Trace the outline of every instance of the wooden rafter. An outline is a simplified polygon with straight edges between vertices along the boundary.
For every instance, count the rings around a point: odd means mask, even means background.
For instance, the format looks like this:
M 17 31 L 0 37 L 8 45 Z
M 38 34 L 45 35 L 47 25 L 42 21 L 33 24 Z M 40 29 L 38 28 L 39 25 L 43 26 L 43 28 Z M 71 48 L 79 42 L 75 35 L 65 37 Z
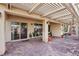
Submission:
M 53 19 L 57 19 L 69 16 L 72 14 L 66 14 L 68 15 L 63 15 L 56 18 Z
M 65 19 L 55 19 L 58 20 L 66 20 L 71 19 L 73 18 L 69 18 Z
M 53 14 L 60 11 L 67 9 L 65 8 L 60 8 L 54 11 L 51 11 L 43 15 L 43 16 L 47 16 L 51 14 Z
M 30 13 L 37 8 L 40 4 L 41 3 L 36 3 L 38 4 L 35 4 L 29 12 Z

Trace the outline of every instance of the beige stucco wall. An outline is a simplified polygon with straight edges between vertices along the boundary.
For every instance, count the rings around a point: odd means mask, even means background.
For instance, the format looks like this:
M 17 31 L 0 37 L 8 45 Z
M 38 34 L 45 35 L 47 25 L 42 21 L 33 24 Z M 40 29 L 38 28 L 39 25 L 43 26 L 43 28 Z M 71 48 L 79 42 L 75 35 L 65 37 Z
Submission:
M 7 9 L 7 5 L 5 4 L 1 4 L 0 2 L 0 9 Z
M 7 15 L 6 22 L 6 42 L 11 41 L 11 22 L 18 22 L 27 23 L 28 27 L 27 34 L 29 35 L 27 35 L 29 39 L 29 37 L 30 31 L 31 33 L 34 32 L 34 25 L 33 24 L 35 23 L 42 24 L 42 22 L 38 20 L 30 19 L 20 17 L 11 15 Z
M 5 41 L 7 42 L 11 40 L 11 23 L 8 21 L 6 21 L 6 37 Z
M 61 36 L 62 34 L 62 28 L 61 24 L 51 23 L 51 27 L 52 35 L 55 36 Z
M 79 24 L 78 23 L 75 23 L 74 27 L 75 25 L 76 35 L 79 35 L 79 28 L 78 30 Z

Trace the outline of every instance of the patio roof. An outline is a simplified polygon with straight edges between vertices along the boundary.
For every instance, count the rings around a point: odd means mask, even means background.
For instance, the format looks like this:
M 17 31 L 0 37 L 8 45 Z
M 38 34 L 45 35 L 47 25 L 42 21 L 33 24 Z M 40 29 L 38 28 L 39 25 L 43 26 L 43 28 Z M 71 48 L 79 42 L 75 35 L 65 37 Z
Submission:
M 66 4 L 62 3 L 64 4 L 60 3 L 11 3 L 10 5 L 24 10 L 28 11 L 29 15 L 30 13 L 34 14 L 37 14 L 43 17 L 45 17 L 52 20 L 60 21 L 65 23 L 69 23 L 73 21 L 72 20 L 75 18 L 76 21 L 78 18 L 78 14 L 75 9 L 73 5 L 73 4 L 66 3 L 68 4 L 64 3 Z M 74 18 L 73 19 L 73 17 L 74 17 Z

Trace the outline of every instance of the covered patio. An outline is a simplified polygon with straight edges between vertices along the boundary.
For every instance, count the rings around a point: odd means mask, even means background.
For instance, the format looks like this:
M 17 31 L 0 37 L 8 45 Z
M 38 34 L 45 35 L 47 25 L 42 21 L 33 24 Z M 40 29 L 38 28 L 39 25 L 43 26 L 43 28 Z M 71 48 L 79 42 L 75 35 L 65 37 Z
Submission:
M 77 51 L 78 53 L 78 50 L 74 50 L 78 48 L 79 30 L 79 21 L 78 6 L 79 4 L 63 3 L 23 3 L 19 4 L 15 3 L 2 3 L 4 4 L 0 4 L 0 34 L 1 32 L 0 39 L 0 55 L 42 55 L 40 56 L 45 55 L 79 55 L 73 51 Z M 76 40 L 74 39 L 75 37 L 76 39 Z

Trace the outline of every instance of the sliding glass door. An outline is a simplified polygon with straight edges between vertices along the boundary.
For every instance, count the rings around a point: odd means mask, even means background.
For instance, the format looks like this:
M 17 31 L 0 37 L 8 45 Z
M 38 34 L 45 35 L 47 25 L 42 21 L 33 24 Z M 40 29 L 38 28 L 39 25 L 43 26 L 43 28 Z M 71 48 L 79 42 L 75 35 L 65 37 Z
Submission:
M 13 22 L 11 22 L 11 40 L 15 40 L 27 38 L 27 24 L 25 23 Z

